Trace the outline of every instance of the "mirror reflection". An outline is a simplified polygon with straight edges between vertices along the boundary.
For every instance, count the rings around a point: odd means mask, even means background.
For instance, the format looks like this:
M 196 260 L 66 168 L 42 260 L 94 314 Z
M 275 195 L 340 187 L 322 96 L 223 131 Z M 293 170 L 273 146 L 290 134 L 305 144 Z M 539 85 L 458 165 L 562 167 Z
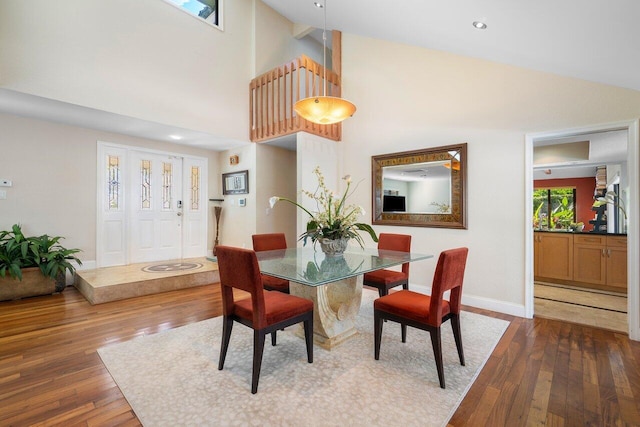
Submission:
M 466 143 L 454 146 L 440 147 L 416 151 L 377 156 L 373 156 L 373 186 L 374 198 L 373 202 L 374 224 L 385 224 L 461 228 L 466 228 L 464 178 L 466 174 Z
M 451 214 L 451 161 L 437 161 L 404 165 L 383 167 L 383 212 L 403 212 L 441 214 Z

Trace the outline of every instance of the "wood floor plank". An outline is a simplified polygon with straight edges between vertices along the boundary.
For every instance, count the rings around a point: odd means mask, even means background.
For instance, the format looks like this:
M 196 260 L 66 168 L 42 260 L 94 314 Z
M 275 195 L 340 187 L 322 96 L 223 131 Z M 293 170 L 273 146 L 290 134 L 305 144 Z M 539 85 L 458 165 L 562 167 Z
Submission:
M 480 399 L 480 409 L 474 412 L 468 420 L 469 425 L 473 425 L 482 426 L 487 425 L 488 419 L 500 394 L 500 390 L 493 387 L 487 387 L 482 395 Z
M 547 418 L 545 422 L 545 426 L 550 427 L 564 427 L 565 425 L 565 418 L 558 415 L 552 413 L 548 413 Z
M 507 419 L 506 425 L 513 426 L 518 426 L 525 425 L 531 405 L 533 395 L 542 363 L 540 360 L 534 360 L 530 363 L 528 363 L 524 374 L 519 384 L 518 389 L 513 400 Z
M 82 426 L 140 426 L 139 421 L 97 355 L 97 349 L 106 345 L 204 320 L 222 314 L 219 285 L 211 285 L 92 306 L 72 287 L 61 294 L 0 303 L 0 425 L 22 426 L 35 425 Z M 543 422 L 547 425 L 640 425 L 640 343 L 630 341 L 624 334 L 547 319 L 524 319 L 464 306 L 466 310 L 511 321 L 505 333 L 450 421 L 450 426 L 521 426 Z
M 567 397 L 569 381 L 568 379 L 569 354 L 559 350 L 556 357 L 554 368 L 552 372 L 552 381 L 550 393 L 550 400 L 548 408 L 548 411 L 554 414 L 561 416 L 567 412 Z
M 508 415 L 512 405 L 511 403 L 514 399 L 519 385 L 510 381 L 506 381 L 500 389 L 500 393 L 496 401 L 489 417 L 486 425 L 491 426 L 502 426 L 507 425 L 506 422 Z
M 545 425 L 548 411 L 547 411 L 550 395 L 553 373 L 546 371 L 540 371 L 537 381 L 531 404 L 527 418 L 526 423 L 527 426 L 538 426 Z
M 583 374 L 581 370 L 572 368 L 570 360 L 569 364 L 567 390 L 565 419 L 568 420 L 568 425 L 573 425 L 582 426 L 584 418 L 584 389 Z M 581 364 L 579 366 L 581 369 Z
M 595 426 L 600 425 L 602 418 L 603 410 L 602 412 L 601 399 L 599 393 L 599 389 L 597 385 L 590 382 L 583 382 L 583 420 L 585 425 L 591 425 Z

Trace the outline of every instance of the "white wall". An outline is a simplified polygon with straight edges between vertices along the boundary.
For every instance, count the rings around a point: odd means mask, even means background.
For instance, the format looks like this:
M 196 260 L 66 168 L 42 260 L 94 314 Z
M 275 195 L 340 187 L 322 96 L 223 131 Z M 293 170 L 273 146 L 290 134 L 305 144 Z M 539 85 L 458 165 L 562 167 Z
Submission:
M 0 200 L 0 230 L 5 230 L 15 223 L 21 223 L 25 232 L 31 235 L 47 234 L 64 236 L 63 246 L 83 250 L 79 257 L 84 261 L 95 261 L 96 235 L 97 142 L 99 141 L 193 155 L 207 158 L 209 163 L 209 198 L 219 192 L 219 185 L 215 177 L 219 177 L 218 164 L 218 153 L 210 151 L 94 130 L 63 125 L 0 113 L 0 178 L 13 180 L 13 187 L 2 188 L 7 192 L 7 200 Z M 212 242 L 213 225 L 210 217 L 208 242 Z
M 458 230 L 414 227 L 375 226 L 375 230 L 411 234 L 413 251 L 437 254 L 444 249 L 459 246 L 468 246 L 470 250 L 465 283 L 465 299 L 468 303 L 518 314 L 524 314 L 525 250 L 524 195 L 525 191 L 524 152 L 525 134 L 529 132 L 571 128 L 597 123 L 612 122 L 640 117 L 640 92 L 613 87 L 421 48 L 345 34 L 343 38 L 343 95 L 357 105 L 356 115 L 343 123 L 343 142 L 339 145 L 345 171 L 368 181 L 354 197 L 360 205 L 371 206 L 370 156 L 466 142 L 468 146 L 468 230 Z M 411 268 L 411 284 L 430 288 L 436 260 L 416 262 Z
M 399 196 L 403 196 L 407 197 L 409 192 L 408 189 L 408 181 L 401 181 L 392 179 L 384 178 L 383 181 L 383 189 L 388 190 L 397 191 Z
M 251 236 L 256 233 L 257 202 L 256 191 L 257 186 L 256 171 L 256 157 L 257 143 L 231 150 L 220 153 L 219 160 L 219 173 L 214 175 L 214 179 L 220 182 L 219 189 L 219 198 L 224 198 L 220 222 L 219 244 L 247 248 L 252 248 L 252 241 Z M 222 173 L 238 172 L 248 169 L 249 183 L 248 194 L 222 195 Z M 239 160 L 238 164 L 230 165 L 229 157 L 233 155 L 237 155 Z M 246 199 L 246 204 L 243 208 L 239 203 L 239 199 Z
M 340 164 L 338 155 L 339 149 L 337 142 L 303 132 L 298 132 L 297 137 L 297 185 L 298 193 L 297 202 L 311 212 L 319 211 L 316 202 L 307 196 L 303 196 L 299 191 L 304 190 L 314 193 L 318 186 L 317 176 L 313 172 L 317 166 L 324 177 L 326 187 L 340 194 L 345 189 L 339 186 L 339 177 Z M 309 215 L 297 207 L 297 234 L 300 235 L 306 231 L 306 225 L 309 220 Z M 311 241 L 307 241 L 308 246 Z
M 226 1 L 224 7 L 224 32 L 187 14 L 166 2 L 157 0 L 88 0 L 42 1 L 2 0 L 0 4 L 0 87 L 147 120 L 210 133 L 221 137 L 248 140 L 248 105 L 247 86 L 251 76 L 252 0 Z
M 256 0 L 255 51 L 255 76 L 259 75 L 281 65 L 289 62 L 303 54 L 322 64 L 323 57 L 322 44 L 310 37 L 305 37 L 301 39 L 292 38 L 294 24 L 276 12 L 260 0 Z M 331 54 L 328 48 L 327 58 L 329 68 Z
M 451 207 L 451 183 L 450 179 L 446 177 L 438 178 L 433 177 L 427 180 L 411 182 L 409 186 L 408 208 L 408 212 L 434 213 L 439 213 L 439 208 L 431 203 L 445 204 Z
M 269 204 L 269 198 L 273 196 L 284 197 L 295 201 L 297 196 L 296 157 L 296 152 L 264 144 L 256 144 L 257 153 L 256 164 L 257 173 L 256 204 L 257 211 L 256 224 L 256 233 L 267 233 L 284 232 L 287 240 L 287 247 L 295 247 L 297 239 L 296 218 L 296 207 L 288 203 L 277 203 L 272 210 Z

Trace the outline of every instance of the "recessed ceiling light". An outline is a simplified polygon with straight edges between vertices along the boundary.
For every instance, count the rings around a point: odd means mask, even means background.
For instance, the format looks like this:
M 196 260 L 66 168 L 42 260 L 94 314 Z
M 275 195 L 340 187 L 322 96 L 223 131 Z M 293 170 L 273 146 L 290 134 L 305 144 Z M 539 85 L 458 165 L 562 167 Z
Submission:
M 477 29 L 481 29 L 482 30 L 487 29 L 487 24 L 483 23 L 485 22 L 478 21 L 474 21 L 472 25 Z
M 314 2 L 314 5 L 319 8 L 324 8 L 324 4 L 318 2 Z
M 179 140 L 183 139 L 183 137 L 179 135 L 169 135 L 169 138 L 175 140 Z

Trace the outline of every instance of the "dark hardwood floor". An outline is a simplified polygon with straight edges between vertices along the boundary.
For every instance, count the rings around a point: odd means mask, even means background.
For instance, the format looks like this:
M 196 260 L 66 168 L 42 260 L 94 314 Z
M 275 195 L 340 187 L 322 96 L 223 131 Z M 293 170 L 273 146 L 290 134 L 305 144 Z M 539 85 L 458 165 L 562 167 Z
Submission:
M 109 375 L 96 352 L 97 348 L 113 342 L 125 341 L 142 334 L 150 334 L 220 315 L 221 305 L 218 285 L 189 289 L 92 306 L 73 288 L 67 288 L 62 294 L 0 303 L 0 426 L 47 425 L 76 426 L 141 425 Z M 625 335 L 583 326 L 542 319 L 527 320 L 475 309 L 466 308 L 471 311 L 513 321 L 450 422 L 450 426 L 595 425 L 599 426 L 640 425 L 640 343 L 630 341 Z

